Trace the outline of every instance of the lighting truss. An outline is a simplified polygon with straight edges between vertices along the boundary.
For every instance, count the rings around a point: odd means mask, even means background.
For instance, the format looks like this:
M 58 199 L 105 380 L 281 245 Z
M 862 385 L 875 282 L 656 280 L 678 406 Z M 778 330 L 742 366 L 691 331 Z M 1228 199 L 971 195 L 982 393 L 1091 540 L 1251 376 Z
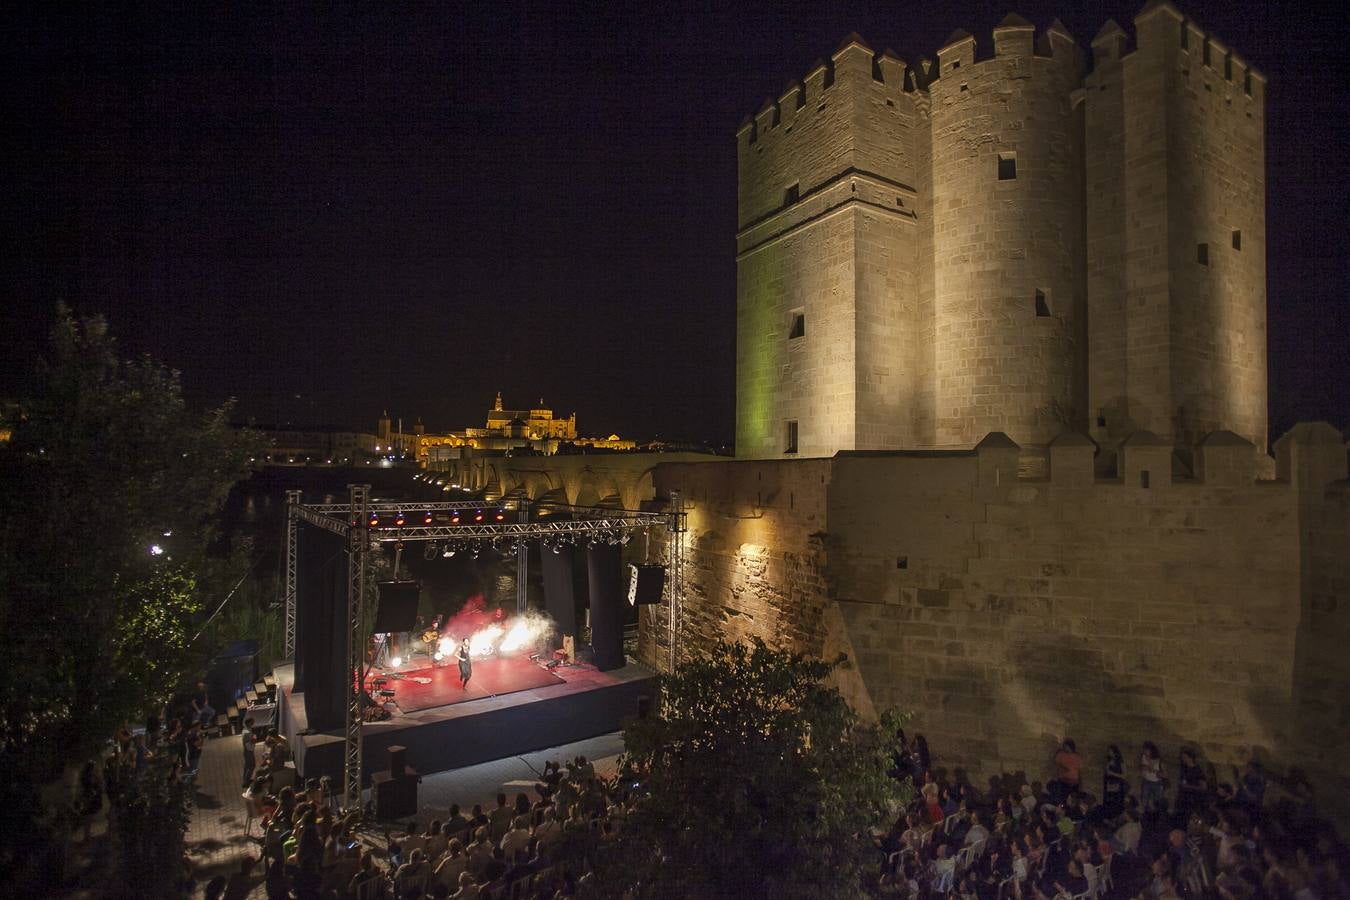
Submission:
M 440 541 L 514 548 L 517 555 L 517 609 L 525 611 L 529 544 L 536 540 L 551 544 L 617 539 L 625 534 L 654 527 L 665 528 L 671 541 L 670 576 L 667 580 L 671 667 L 675 666 L 682 591 L 685 514 L 677 492 L 672 492 L 669 510 L 654 512 L 543 503 L 532 506 L 527 500 L 512 499 L 495 502 L 465 501 L 370 500 L 370 485 L 349 485 L 349 500 L 344 503 L 303 504 L 300 491 L 287 491 L 286 576 L 285 587 L 286 647 L 289 658 L 295 657 L 297 525 L 301 520 L 344 538 L 348 549 L 346 736 L 343 789 L 345 810 L 362 811 L 362 766 L 364 649 L 367 639 L 363 600 L 371 540 Z M 407 524 L 410 517 L 477 509 L 512 509 L 519 515 L 516 522 L 445 524 Z M 384 524 L 385 515 L 405 514 L 405 525 Z M 569 518 L 546 518 L 559 513 Z

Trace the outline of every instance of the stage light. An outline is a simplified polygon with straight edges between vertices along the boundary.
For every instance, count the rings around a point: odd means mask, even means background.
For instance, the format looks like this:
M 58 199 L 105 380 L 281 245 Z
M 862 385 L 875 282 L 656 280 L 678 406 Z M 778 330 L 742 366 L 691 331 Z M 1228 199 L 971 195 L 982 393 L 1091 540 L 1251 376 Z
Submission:
M 451 519 L 451 524 L 460 524 L 460 515 L 456 512 Z
M 451 558 L 456 554 L 456 550 L 449 545 L 446 545 L 442 553 L 443 558 Z
M 433 514 L 429 511 L 424 514 L 423 521 L 425 526 L 429 526 L 433 524 Z
M 563 549 L 561 543 L 555 543 L 552 547 L 552 552 L 555 554 L 561 554 Z
M 379 519 L 377 515 L 371 514 L 369 521 L 369 527 L 379 527 Z
M 440 651 L 436 651 L 433 655 L 433 661 L 439 662 L 443 660 L 444 656 Z
M 470 551 L 470 558 L 476 560 L 479 556 L 479 548 L 475 545 Z
M 165 530 L 162 534 L 163 537 L 167 538 L 172 536 L 172 531 L 170 530 Z
M 500 522 L 505 520 L 504 510 L 498 510 L 495 519 Z
M 403 663 L 403 657 L 395 656 L 390 659 L 392 668 L 399 668 Z
M 403 513 L 401 511 L 396 514 L 395 523 L 396 527 L 403 527 L 406 521 Z
M 150 555 L 154 556 L 158 556 L 163 554 L 164 552 L 163 548 L 158 544 L 154 544 L 150 546 L 149 551 Z
M 631 534 L 627 531 L 623 531 L 620 536 L 619 541 L 621 545 L 625 545 L 631 540 Z
M 482 522 L 484 517 L 482 511 L 478 510 L 474 517 L 474 522 Z

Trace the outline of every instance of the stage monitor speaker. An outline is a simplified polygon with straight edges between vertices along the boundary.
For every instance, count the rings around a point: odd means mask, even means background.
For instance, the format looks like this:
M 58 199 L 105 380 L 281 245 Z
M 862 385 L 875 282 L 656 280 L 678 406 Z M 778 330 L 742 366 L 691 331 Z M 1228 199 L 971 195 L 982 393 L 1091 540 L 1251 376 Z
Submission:
M 388 749 L 390 764 L 390 774 L 396 777 L 400 777 L 404 774 L 406 767 L 406 747 L 398 745 L 391 745 Z
M 665 576 L 665 567 L 658 565 L 629 565 L 630 575 L 628 598 L 629 606 L 636 605 L 656 604 L 661 603 Z
M 415 626 L 420 596 L 420 582 L 412 581 L 401 582 L 379 582 L 378 587 L 378 604 L 374 623 L 370 631 L 377 634 L 413 631 Z

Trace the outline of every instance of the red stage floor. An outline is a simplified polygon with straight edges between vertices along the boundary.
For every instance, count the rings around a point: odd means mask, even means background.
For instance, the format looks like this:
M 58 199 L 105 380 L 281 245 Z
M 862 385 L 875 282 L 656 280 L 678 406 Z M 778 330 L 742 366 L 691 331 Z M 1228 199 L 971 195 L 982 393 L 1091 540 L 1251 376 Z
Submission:
M 564 680 L 525 656 L 509 656 L 475 660 L 467 689 L 460 687 L 458 665 L 452 662 L 433 667 L 401 671 L 403 678 L 394 678 L 389 672 L 382 675 L 387 681 L 385 688 L 395 690 L 394 702 L 404 714 L 483 698 L 564 683 Z

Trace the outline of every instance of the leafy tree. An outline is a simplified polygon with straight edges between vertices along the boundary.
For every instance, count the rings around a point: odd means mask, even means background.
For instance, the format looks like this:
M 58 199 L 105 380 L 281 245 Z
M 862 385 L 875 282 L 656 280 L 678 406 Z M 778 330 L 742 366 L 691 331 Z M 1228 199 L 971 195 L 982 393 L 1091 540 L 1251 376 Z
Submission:
M 612 851 L 592 853 L 600 894 L 632 892 L 640 896 L 696 896 L 857 897 L 880 870 L 868 830 L 891 819 L 913 789 L 887 776 L 903 716 L 888 712 L 877 725 L 863 722 L 825 678 L 844 660 L 827 661 L 772 649 L 757 639 L 750 645 L 721 642 L 658 680 L 663 704 L 659 716 L 633 722 L 625 731 L 627 773 L 639 795 L 637 808 L 627 818 Z
M 26 415 L 0 453 L 0 632 L 7 636 L 8 665 L 0 670 L 0 769 L 7 774 L 0 792 L 0 866 L 18 861 L 40 815 L 37 786 L 99 749 L 119 725 L 164 702 L 195 662 L 189 642 L 201 618 L 204 596 L 240 573 L 207 552 L 218 537 L 215 518 L 258 443 L 256 437 L 228 425 L 228 406 L 199 415 L 182 398 L 178 375 L 147 359 L 122 360 L 102 318 L 78 318 L 60 307 L 38 394 L 22 404 Z

